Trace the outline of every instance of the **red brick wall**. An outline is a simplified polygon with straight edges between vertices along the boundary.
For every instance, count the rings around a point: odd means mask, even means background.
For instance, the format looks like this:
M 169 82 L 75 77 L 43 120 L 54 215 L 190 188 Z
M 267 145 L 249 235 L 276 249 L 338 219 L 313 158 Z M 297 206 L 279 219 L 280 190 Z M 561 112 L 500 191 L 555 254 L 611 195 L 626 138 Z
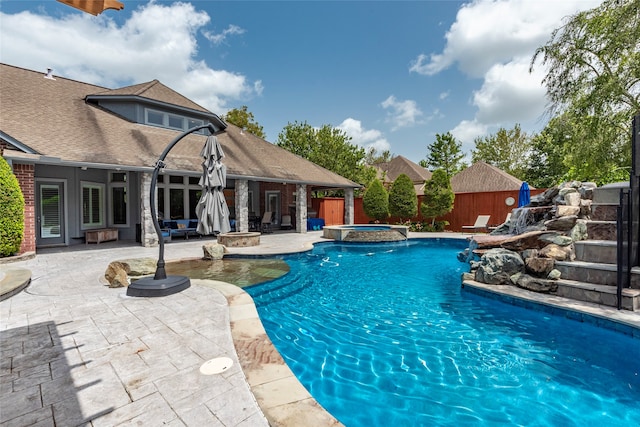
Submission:
M 34 165 L 26 164 L 19 164 L 13 163 L 13 171 L 18 181 L 25 200 L 24 217 L 24 234 L 19 254 L 23 254 L 27 252 L 35 252 L 36 248 L 35 227 L 35 190 Z

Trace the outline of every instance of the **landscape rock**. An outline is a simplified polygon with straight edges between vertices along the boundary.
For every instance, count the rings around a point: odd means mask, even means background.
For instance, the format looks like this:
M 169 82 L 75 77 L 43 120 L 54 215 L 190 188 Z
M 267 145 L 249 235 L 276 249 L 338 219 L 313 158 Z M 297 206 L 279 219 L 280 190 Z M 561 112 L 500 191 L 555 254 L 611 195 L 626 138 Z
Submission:
M 587 221 L 583 219 L 578 219 L 574 227 L 570 230 L 569 234 L 572 240 L 575 241 L 587 240 L 588 236 Z
M 578 192 L 571 192 L 573 193 L 568 193 L 564 195 L 565 204 L 569 206 L 575 206 L 579 207 L 582 199 L 580 193 Z
M 560 279 L 561 275 L 561 273 L 558 269 L 554 269 L 548 274 L 547 278 L 551 280 L 556 280 Z
M 567 246 L 562 246 L 554 244 L 549 244 L 540 250 L 539 256 L 553 259 L 559 261 L 564 261 L 571 260 L 575 259 L 575 254 L 574 250 L 573 245 Z
M 555 260 L 551 258 L 543 257 L 530 257 L 525 259 L 525 266 L 526 272 L 538 277 L 546 277 L 553 269 L 555 265 Z
M 157 260 L 153 258 L 136 258 L 134 259 L 127 259 L 114 261 L 109 264 L 105 272 L 105 278 L 109 284 L 110 287 L 119 287 L 128 286 L 130 276 L 142 276 L 152 274 L 154 274 L 157 266 Z
M 560 217 L 571 216 L 577 216 L 580 212 L 580 207 L 576 206 L 568 206 L 562 205 L 557 207 L 556 212 L 556 216 Z
M 548 293 L 555 292 L 558 286 L 556 281 L 554 281 L 536 277 L 534 277 L 524 274 L 519 275 L 515 284 L 517 287 L 540 293 Z
M 565 216 L 557 217 L 547 221 L 544 224 L 547 229 L 552 230 L 567 231 L 573 228 L 578 218 L 576 215 L 569 215 Z M 575 208 L 579 211 L 579 207 Z
M 207 243 L 202 246 L 203 252 L 204 253 L 203 258 L 206 260 L 219 260 L 223 258 L 225 249 L 224 246 L 217 243 Z
M 545 233 L 540 236 L 541 242 L 548 244 L 555 244 L 561 246 L 567 246 L 572 244 L 573 240 L 568 236 L 560 234 L 556 232 L 557 233 Z
M 480 260 L 475 276 L 476 281 L 488 284 L 511 284 L 510 276 L 516 273 L 524 271 L 524 262 L 518 253 L 504 249 L 496 248 L 488 251 L 484 254 Z

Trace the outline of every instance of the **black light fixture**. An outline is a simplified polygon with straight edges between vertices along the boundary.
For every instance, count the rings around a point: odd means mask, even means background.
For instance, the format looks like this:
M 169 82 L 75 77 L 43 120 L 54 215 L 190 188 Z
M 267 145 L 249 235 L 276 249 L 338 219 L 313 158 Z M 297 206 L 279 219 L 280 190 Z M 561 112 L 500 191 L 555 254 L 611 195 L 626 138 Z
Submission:
M 164 238 L 158 221 L 156 205 L 156 193 L 157 179 L 161 169 L 165 167 L 164 160 L 171 149 L 183 138 L 192 133 L 207 128 L 212 135 L 216 132 L 213 124 L 207 124 L 189 129 L 173 140 L 165 149 L 156 163 L 152 177 L 150 193 L 151 214 L 155 229 L 159 239 L 159 257 L 156 270 L 154 277 L 145 277 L 134 282 L 129 285 L 126 292 L 127 296 L 148 297 L 156 297 L 172 295 L 190 287 L 190 279 L 185 276 L 167 276 L 165 271 L 164 250 Z

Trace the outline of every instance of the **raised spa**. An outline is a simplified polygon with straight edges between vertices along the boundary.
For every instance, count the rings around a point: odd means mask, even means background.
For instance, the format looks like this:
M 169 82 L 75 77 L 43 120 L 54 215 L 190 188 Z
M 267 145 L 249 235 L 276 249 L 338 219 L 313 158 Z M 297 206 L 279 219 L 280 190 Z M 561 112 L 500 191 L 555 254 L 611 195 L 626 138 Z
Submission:
M 401 225 L 362 224 L 358 225 L 345 225 L 325 226 L 323 229 L 323 237 L 337 241 L 354 242 L 386 242 L 407 240 L 407 235 L 408 227 Z

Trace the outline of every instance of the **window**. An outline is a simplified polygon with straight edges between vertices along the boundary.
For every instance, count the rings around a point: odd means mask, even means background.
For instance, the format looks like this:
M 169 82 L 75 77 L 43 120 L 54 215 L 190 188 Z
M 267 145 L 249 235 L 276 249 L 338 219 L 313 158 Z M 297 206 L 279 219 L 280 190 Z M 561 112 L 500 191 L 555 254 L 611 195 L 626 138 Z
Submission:
M 179 130 L 187 130 L 197 126 L 201 126 L 205 123 L 203 120 L 186 117 L 171 113 L 145 108 L 145 124 L 146 124 Z M 206 132 L 202 129 L 195 133 L 203 134 Z
M 111 215 L 110 220 L 112 225 L 120 225 L 125 226 L 128 224 L 127 213 L 127 194 L 128 190 L 127 179 L 127 172 L 112 172 L 110 182 L 110 197 Z
M 82 192 L 82 199 L 81 203 L 82 209 L 82 224 L 83 228 L 97 227 L 104 226 L 103 211 L 103 203 L 104 185 L 92 183 L 82 182 L 81 184 Z
M 168 126 L 171 128 L 178 129 L 182 130 L 184 127 L 184 119 L 183 117 L 170 114 L 168 114 Z
M 147 109 L 146 111 L 145 109 L 146 114 L 146 118 L 145 119 L 146 123 L 159 126 L 163 126 L 164 122 L 164 114 L 161 112 Z

